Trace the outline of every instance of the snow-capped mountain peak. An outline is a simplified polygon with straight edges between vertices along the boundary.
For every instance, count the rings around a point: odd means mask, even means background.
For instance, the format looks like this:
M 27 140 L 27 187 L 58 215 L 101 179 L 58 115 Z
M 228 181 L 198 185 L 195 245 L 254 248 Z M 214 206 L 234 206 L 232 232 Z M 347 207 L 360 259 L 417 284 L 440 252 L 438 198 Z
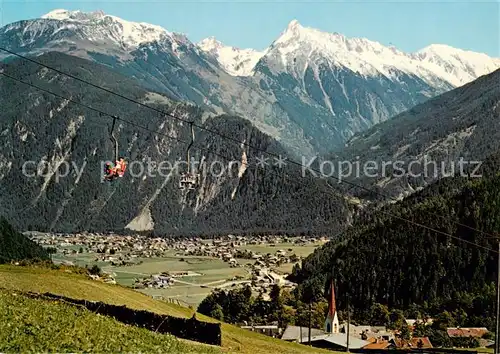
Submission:
M 362 38 L 348 38 L 341 34 L 324 32 L 314 28 L 302 26 L 297 20 L 293 20 L 282 33 L 273 43 L 266 55 L 275 59 L 270 60 L 275 71 L 300 72 L 310 64 L 328 63 L 332 65 L 340 66 L 363 75 L 370 76 L 381 72 L 386 73 L 383 69 L 384 65 L 392 65 L 397 59 L 391 58 L 398 54 L 393 49 L 387 48 L 379 43 Z M 296 68 L 297 64 L 304 68 Z
M 500 67 L 500 58 L 492 58 L 485 54 L 464 50 L 441 44 L 433 44 L 422 49 L 414 53 L 413 57 L 417 59 L 421 64 L 441 77 L 445 77 L 456 86 L 461 86 L 476 79 L 478 77 L 493 72 Z
M 104 17 L 105 13 L 103 11 L 99 10 L 87 13 L 85 13 L 79 10 L 73 11 L 62 9 L 56 9 L 40 17 L 43 19 L 49 19 L 65 21 L 64 20 L 70 21 L 72 20 L 77 21 L 81 21 L 97 19 Z
M 296 40 L 304 39 L 307 35 L 307 31 L 311 29 L 304 27 L 300 24 L 298 20 L 295 19 L 290 22 L 285 29 L 278 38 L 279 39 L 275 40 L 271 46 L 287 42 L 291 40 L 298 41 Z
M 87 35 L 90 41 L 97 41 L 110 39 L 128 48 L 135 48 L 142 44 L 157 41 L 167 37 L 173 38 L 178 36 L 157 25 L 127 21 L 115 16 L 109 15 L 100 10 L 91 12 L 73 11 L 62 9 L 56 9 L 42 16 L 41 19 L 62 22 L 58 27 L 57 31 L 64 29 L 72 29 L 76 26 Z
M 304 27 L 300 24 L 298 20 L 294 19 L 288 25 L 286 30 L 289 31 L 294 31 L 299 30 Z
M 285 71 L 295 76 L 301 74 L 305 68 L 311 65 L 316 66 L 321 63 L 331 66 L 342 67 L 366 77 L 381 75 L 395 81 L 401 73 L 420 77 L 432 86 L 441 85 L 439 82 L 456 87 L 461 86 L 479 77 L 500 68 L 500 58 L 491 58 L 485 54 L 467 51 L 440 44 L 431 45 L 415 53 L 406 53 L 393 46 L 386 46 L 378 42 L 362 38 L 350 38 L 338 33 L 329 33 L 316 29 L 302 26 L 297 20 L 293 20 L 276 40 L 272 44 L 266 54 L 266 62 L 277 72 Z
M 254 67 L 264 54 L 264 52 L 260 52 L 253 49 L 242 49 L 225 45 L 212 36 L 200 41 L 197 46 L 203 51 L 215 58 L 219 64 L 219 65 L 223 67 L 225 71 L 234 76 L 248 76 L 252 75 Z

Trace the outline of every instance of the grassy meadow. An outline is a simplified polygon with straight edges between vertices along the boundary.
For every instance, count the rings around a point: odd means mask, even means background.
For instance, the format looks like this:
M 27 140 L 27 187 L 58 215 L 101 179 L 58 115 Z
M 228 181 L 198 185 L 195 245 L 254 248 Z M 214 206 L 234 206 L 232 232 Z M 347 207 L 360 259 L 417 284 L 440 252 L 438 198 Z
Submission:
M 43 268 L 4 265 L 0 267 L 0 284 L 6 291 L 29 291 L 41 293 L 48 292 L 73 298 L 104 302 L 117 305 L 125 305 L 130 308 L 140 309 L 163 314 L 180 317 L 191 317 L 194 313 L 194 309 L 158 300 L 134 290 L 118 285 L 112 285 L 92 280 L 82 275 L 71 273 L 64 270 L 54 270 Z M 315 348 L 293 343 L 289 343 L 227 324 L 222 323 L 222 351 L 229 353 L 246 353 L 250 354 L 287 353 L 291 354 L 314 353 L 328 353 L 333 354 L 334 352 Z M 199 353 L 210 353 L 213 347 L 200 344 Z M 214 322 L 220 322 L 200 314 L 196 314 L 197 319 Z M 11 315 L 9 322 L 16 318 Z M 40 322 L 46 321 L 40 316 Z M 54 319 L 49 322 L 58 321 L 58 319 Z M 75 323 L 70 318 L 69 323 Z M 38 351 L 34 348 L 28 351 Z M 43 326 L 39 322 L 37 326 Z M 13 349 L 5 351 L 17 351 Z M 153 344 L 154 339 L 150 339 Z

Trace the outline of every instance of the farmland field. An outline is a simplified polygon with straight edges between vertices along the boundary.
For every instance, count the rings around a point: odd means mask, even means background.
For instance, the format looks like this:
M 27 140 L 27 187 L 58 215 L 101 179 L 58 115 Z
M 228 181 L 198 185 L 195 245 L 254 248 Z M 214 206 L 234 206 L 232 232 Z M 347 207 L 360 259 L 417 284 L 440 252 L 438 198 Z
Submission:
M 259 253 L 266 254 L 268 253 L 273 254 L 279 250 L 284 250 L 288 253 L 294 253 L 298 256 L 304 257 L 310 254 L 321 244 L 319 243 L 312 245 L 299 246 L 295 244 L 289 243 L 279 243 L 274 246 L 268 244 L 260 245 L 246 245 L 239 248 L 253 251 Z
M 223 282 L 237 276 L 248 277 L 249 273 L 243 268 L 230 268 L 228 264 L 219 259 L 204 257 L 168 257 L 162 258 L 141 259 L 144 263 L 139 265 L 123 267 L 103 267 L 103 270 L 111 271 L 116 274 L 115 280 L 122 285 L 132 285 L 135 278 L 148 276 L 152 274 L 156 274 L 167 271 L 191 271 L 198 275 L 179 277 L 179 283 L 176 282 L 174 286 L 164 289 L 147 288 L 137 290 L 150 295 L 161 296 L 165 298 L 174 298 L 190 305 L 196 306 L 211 292 L 211 288 L 202 288 L 201 285 L 216 282 Z
M 166 272 L 191 272 L 191 274 L 177 278 L 173 286 L 166 288 L 146 288 L 137 290 L 147 295 L 175 299 L 182 303 L 196 307 L 215 287 L 222 286 L 229 289 L 236 283 L 250 280 L 250 271 L 245 265 L 253 264 L 256 260 L 246 259 L 237 259 L 241 267 L 230 267 L 228 263 L 218 258 L 199 256 L 178 256 L 174 250 L 168 251 L 164 257 L 136 258 L 134 265 L 122 266 L 112 266 L 110 262 L 96 261 L 96 253 L 78 253 L 79 247 L 71 246 L 66 249 L 77 250 L 76 254 L 63 255 L 59 253 L 53 256 L 53 261 L 69 261 L 80 266 L 87 266 L 98 265 L 102 270 L 113 274 L 117 283 L 126 286 L 132 286 L 136 279 L 149 277 L 151 275 Z M 302 245 L 290 243 L 278 243 L 276 244 L 251 244 L 236 247 L 242 250 L 249 250 L 259 254 L 274 254 L 279 250 L 283 250 L 290 254 L 294 253 L 298 256 L 305 257 L 314 251 L 321 243 Z M 273 269 L 286 274 L 291 272 L 294 263 L 286 263 Z

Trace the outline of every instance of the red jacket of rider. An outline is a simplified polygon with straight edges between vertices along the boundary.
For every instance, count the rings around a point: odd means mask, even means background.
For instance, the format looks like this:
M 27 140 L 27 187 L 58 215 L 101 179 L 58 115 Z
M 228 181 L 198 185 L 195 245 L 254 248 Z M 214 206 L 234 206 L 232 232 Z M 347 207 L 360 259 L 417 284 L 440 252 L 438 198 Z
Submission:
M 123 158 L 116 162 L 116 172 L 120 177 L 123 176 L 126 169 L 127 165 L 124 159 Z

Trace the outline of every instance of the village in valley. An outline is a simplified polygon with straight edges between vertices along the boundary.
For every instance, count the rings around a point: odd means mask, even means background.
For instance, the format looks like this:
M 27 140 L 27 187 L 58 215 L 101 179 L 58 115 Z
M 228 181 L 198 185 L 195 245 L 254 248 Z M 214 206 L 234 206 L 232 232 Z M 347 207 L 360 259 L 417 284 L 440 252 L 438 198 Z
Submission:
M 156 298 L 175 299 L 184 304 L 195 306 L 214 289 L 235 288 L 250 285 L 254 293 L 263 293 L 264 298 L 268 298 L 270 289 L 275 284 L 285 288 L 294 288 L 295 284 L 285 279 L 295 264 L 299 264 L 303 258 L 313 252 L 315 248 L 327 242 L 327 238 L 286 237 L 274 236 L 239 236 L 229 235 L 211 239 L 193 238 L 154 238 L 137 235 L 119 235 L 96 233 L 71 234 L 28 232 L 27 236 L 45 247 L 56 249 L 51 258 L 56 263 L 91 267 L 95 264 L 102 269 L 101 280 L 109 283 L 129 286 Z M 93 275 L 93 279 L 99 279 L 98 275 Z

